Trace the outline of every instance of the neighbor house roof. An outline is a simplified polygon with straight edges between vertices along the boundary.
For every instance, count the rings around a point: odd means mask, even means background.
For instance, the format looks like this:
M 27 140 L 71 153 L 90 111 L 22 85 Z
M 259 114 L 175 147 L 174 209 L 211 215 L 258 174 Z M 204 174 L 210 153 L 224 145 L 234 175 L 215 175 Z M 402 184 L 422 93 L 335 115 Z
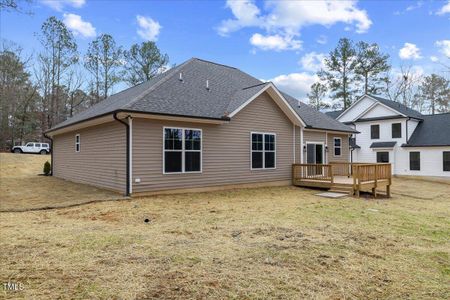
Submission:
M 373 142 L 370 146 L 370 148 L 391 148 L 395 146 L 396 142 L 395 141 L 393 142 Z
M 442 113 L 444 114 L 426 115 L 422 115 L 422 120 L 417 126 L 407 143 L 401 146 L 405 147 L 436 146 L 450 146 L 450 113 Z
M 325 112 L 326 115 L 334 119 L 338 119 L 337 118 L 344 110 L 342 109 L 340 110 L 338 110 Z
M 373 98 L 383 104 L 395 110 L 408 117 L 414 118 L 421 119 L 423 115 L 419 112 L 413 109 L 409 108 L 405 105 L 398 102 L 387 99 L 377 96 L 372 95 L 368 95 L 368 96 Z
M 121 111 L 128 112 L 160 114 L 175 116 L 228 120 L 231 113 L 242 106 L 255 95 L 270 84 L 261 81 L 235 68 L 195 58 L 193 58 L 165 72 L 146 82 L 113 95 L 84 111 L 50 129 L 52 131 L 91 119 Z M 349 132 L 355 132 L 355 130 L 333 119 L 286 94 L 282 92 L 283 96 L 301 120 L 305 123 L 307 128 L 311 128 Z M 205 88 L 207 79 L 209 84 L 209 89 Z

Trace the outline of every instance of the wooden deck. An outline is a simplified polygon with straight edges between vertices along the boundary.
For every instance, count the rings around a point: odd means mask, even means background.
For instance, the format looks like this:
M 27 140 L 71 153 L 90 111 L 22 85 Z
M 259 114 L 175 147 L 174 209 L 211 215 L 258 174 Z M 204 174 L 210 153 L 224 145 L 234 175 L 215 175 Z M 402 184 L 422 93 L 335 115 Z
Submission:
M 363 163 L 352 163 L 332 162 L 328 164 L 294 164 L 292 167 L 292 174 L 293 186 L 314 187 L 329 189 L 333 191 L 347 192 L 352 195 L 359 197 L 362 191 L 371 192 L 376 197 L 379 190 L 384 188 L 387 197 L 390 197 L 390 188 L 392 181 L 391 163 L 379 163 L 375 164 Z

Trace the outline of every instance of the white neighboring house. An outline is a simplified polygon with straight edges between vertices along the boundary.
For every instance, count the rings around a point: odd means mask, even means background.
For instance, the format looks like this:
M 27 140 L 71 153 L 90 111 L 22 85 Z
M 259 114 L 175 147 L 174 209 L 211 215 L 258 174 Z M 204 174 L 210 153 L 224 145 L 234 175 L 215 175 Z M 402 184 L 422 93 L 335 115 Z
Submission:
M 351 141 L 351 161 L 356 162 L 390 162 L 393 166 L 393 174 L 398 175 L 433 176 L 439 176 L 450 177 L 450 113 L 431 115 L 424 115 L 397 102 L 371 95 L 364 95 L 354 103 L 346 110 L 329 112 L 328 115 L 343 123 L 351 126 L 359 132 Z

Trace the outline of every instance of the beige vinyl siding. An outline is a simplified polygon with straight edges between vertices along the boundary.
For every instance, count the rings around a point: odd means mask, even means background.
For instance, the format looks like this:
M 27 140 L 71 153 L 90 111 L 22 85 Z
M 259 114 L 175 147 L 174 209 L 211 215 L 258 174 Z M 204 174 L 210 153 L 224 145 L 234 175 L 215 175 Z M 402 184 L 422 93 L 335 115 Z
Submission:
M 53 139 L 53 152 L 54 176 L 73 181 L 92 185 L 125 193 L 126 183 L 126 131 L 124 125 L 115 121 L 55 136 Z M 75 135 L 80 133 L 80 152 L 75 152 Z
M 329 162 L 348 162 L 349 160 L 349 136 L 345 134 L 342 134 L 328 133 L 328 143 L 329 153 L 328 151 L 329 157 Z M 337 138 L 341 138 L 342 142 L 341 143 L 341 156 L 334 156 L 334 140 L 335 136 Z
M 263 93 L 240 112 L 229 123 L 220 125 L 139 119 L 133 119 L 133 192 L 141 192 L 214 186 L 291 180 L 291 166 L 293 162 L 293 126 L 291 122 L 274 102 L 267 93 Z M 202 173 L 163 174 L 163 127 L 174 127 L 202 129 Z M 250 132 L 264 132 L 276 134 L 276 169 L 264 170 L 250 170 Z M 140 179 L 141 183 L 135 183 L 136 178 Z
M 326 133 L 324 132 L 318 131 L 314 131 L 304 130 L 303 134 L 303 138 L 305 145 L 307 141 L 308 142 L 316 142 L 326 144 Z
M 328 146 L 328 152 L 325 151 L 326 162 L 340 161 L 341 162 L 349 162 L 349 143 L 347 134 L 340 134 L 322 131 L 318 131 L 304 130 L 304 143 L 313 143 L 315 142 L 324 144 L 324 146 Z M 338 137 L 342 138 L 342 156 L 338 157 L 334 157 L 334 147 L 333 138 Z M 306 157 L 305 160 L 306 163 Z

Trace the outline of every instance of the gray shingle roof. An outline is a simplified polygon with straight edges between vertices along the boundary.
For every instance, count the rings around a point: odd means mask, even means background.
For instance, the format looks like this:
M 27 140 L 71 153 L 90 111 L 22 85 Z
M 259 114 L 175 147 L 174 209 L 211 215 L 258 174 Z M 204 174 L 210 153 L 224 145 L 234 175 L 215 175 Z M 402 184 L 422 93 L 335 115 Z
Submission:
M 398 102 L 386 99 L 378 96 L 370 95 L 369 96 L 375 99 L 385 105 L 409 117 L 421 119 L 423 115 L 419 112 L 408 107 Z
M 51 131 L 93 118 L 119 111 L 129 111 L 217 119 L 227 119 L 227 115 L 239 107 L 268 84 L 261 81 L 235 68 L 195 58 L 193 58 L 146 82 L 113 95 L 84 111 L 50 129 Z M 354 132 L 352 128 L 342 124 L 303 103 L 299 103 L 295 98 L 283 93 L 289 103 L 308 127 L 312 128 L 333 130 L 337 131 Z M 209 80 L 209 91 L 206 87 L 206 80 Z M 178 77 L 182 73 L 182 82 Z
M 333 111 L 325 112 L 325 114 L 334 119 L 335 119 L 345 110 L 341 109 L 343 110 L 337 110 Z
M 397 142 L 395 141 L 393 142 L 373 142 L 370 146 L 370 148 L 390 148 L 394 147 Z
M 403 147 L 432 146 L 450 146 L 450 113 L 442 113 L 444 114 L 428 115 L 422 115 L 423 120 L 419 123 L 409 140 L 407 144 L 402 145 Z

